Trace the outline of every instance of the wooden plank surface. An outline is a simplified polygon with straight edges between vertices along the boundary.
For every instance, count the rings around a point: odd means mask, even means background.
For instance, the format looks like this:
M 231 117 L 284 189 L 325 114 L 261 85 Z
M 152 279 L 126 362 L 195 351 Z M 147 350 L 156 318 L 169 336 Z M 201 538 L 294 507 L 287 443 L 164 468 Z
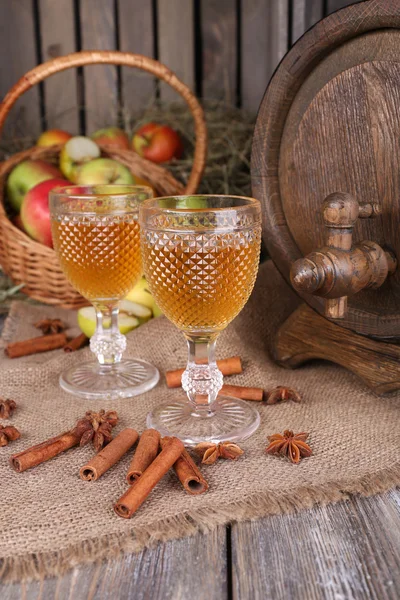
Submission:
M 236 6 L 235 0 L 205 0 L 201 5 L 202 63 L 203 61 L 202 72 L 203 77 L 202 84 L 202 94 L 204 98 L 221 100 L 234 105 L 236 101 L 237 75 L 237 29 Z
M 292 21 L 291 44 L 294 44 L 299 37 L 313 25 L 318 21 L 323 18 L 323 14 L 324 0 L 292 0 Z
M 332 505 L 318 507 L 290 515 L 277 515 L 257 521 L 232 526 L 233 598 L 237 600 L 248 598 L 270 598 L 276 600 L 321 600 L 370 600 L 397 600 L 400 587 L 400 491 L 393 491 L 379 496 L 368 498 L 358 498 Z
M 0 68 L 1 72 L 0 83 L 0 98 L 2 98 L 17 81 L 23 75 L 37 64 L 37 56 L 35 40 L 35 26 L 32 0 L 0 1 Z M 18 100 L 7 119 L 2 137 L 9 138 L 36 138 L 41 130 L 39 96 L 39 87 L 35 86 Z
M 241 47 L 241 94 L 243 107 L 253 112 L 257 111 L 268 82 L 279 62 L 288 49 L 289 37 L 288 0 L 242 0 L 241 5 L 242 42 Z M 308 2 L 308 0 L 300 0 L 300 2 Z
M 279 515 L 232 526 L 231 543 L 227 545 L 225 528 L 221 527 L 208 536 L 200 535 L 168 542 L 136 555 L 128 555 L 96 565 L 78 566 L 63 577 L 48 579 L 44 581 L 0 586 L 1 600 L 120 600 L 188 600 L 219 600 L 228 596 L 236 600 L 254 599 L 293 600 L 397 600 L 400 587 L 400 490 L 393 490 L 384 494 L 368 498 L 354 497 L 345 502 L 311 509 L 290 515 Z M 232 581 L 229 580 L 229 555 L 232 559 Z
M 194 70 L 195 65 L 194 58 L 194 25 L 193 0 L 158 0 L 158 46 L 159 60 L 175 72 L 178 77 L 187 85 L 194 90 L 195 79 Z M 163 101 L 176 101 L 180 99 L 176 92 L 171 89 L 167 84 L 161 84 L 160 89 L 160 96 Z
M 152 0 L 118 0 L 119 47 L 121 51 L 142 54 L 154 58 L 154 40 Z M 151 75 L 137 69 L 122 67 L 122 102 L 124 107 L 123 114 L 126 128 L 129 129 L 130 115 L 136 110 L 140 110 L 151 104 L 155 95 L 155 80 Z
M 99 128 L 115 125 L 117 121 L 118 107 L 117 72 L 117 67 L 99 65 L 84 67 L 84 93 L 86 113 L 86 131 L 89 135 Z M 80 14 L 82 49 L 87 50 L 116 50 L 116 38 L 114 6 L 113 0 L 80 0 Z
M 223 526 L 206 536 L 201 534 L 179 540 L 160 544 L 152 550 L 145 550 L 137 555 L 126 555 L 120 559 L 111 560 L 101 564 L 78 567 L 62 577 L 24 584 L 0 585 L 0 600 L 189 600 L 220 600 L 227 597 L 226 531 Z
M 73 0 L 39 0 L 39 6 L 42 60 L 46 61 L 76 51 L 74 19 L 74 5 Z M 44 82 L 44 96 L 46 124 L 47 128 L 60 128 L 75 134 L 79 132 L 77 77 L 76 68 L 52 76 Z

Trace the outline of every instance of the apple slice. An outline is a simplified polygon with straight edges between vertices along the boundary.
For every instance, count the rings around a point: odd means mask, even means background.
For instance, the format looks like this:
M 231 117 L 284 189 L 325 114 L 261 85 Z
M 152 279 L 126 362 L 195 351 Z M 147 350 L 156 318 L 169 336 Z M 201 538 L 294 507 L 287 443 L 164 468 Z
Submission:
M 87 137 L 83 136 L 76 136 L 68 140 L 62 149 L 60 155 L 60 168 L 65 177 L 74 183 L 77 183 L 77 179 L 80 168 L 83 164 L 99 157 L 101 153 L 98 145 L 94 141 Z
M 95 333 L 96 325 L 96 313 L 94 307 L 85 307 L 78 310 L 78 324 L 83 333 L 90 338 Z M 135 317 L 119 313 L 118 320 L 119 329 L 122 334 L 126 334 L 140 325 L 139 320 Z M 104 328 L 109 328 L 111 323 L 111 319 L 105 319 L 103 323 Z
M 126 295 L 126 300 L 140 304 L 145 306 L 152 311 L 154 318 L 163 314 L 157 305 L 148 287 L 147 282 L 144 276 L 143 276 L 132 290 Z
M 153 296 L 148 288 L 146 280 L 143 275 L 139 281 L 131 291 L 127 294 L 126 299 L 133 302 L 138 303 L 147 307 L 152 310 L 154 302 Z
M 152 318 L 152 310 L 148 307 L 142 304 L 131 301 L 125 299 L 120 302 L 120 315 L 125 315 L 130 317 L 134 317 L 138 319 L 140 324 L 144 323 Z

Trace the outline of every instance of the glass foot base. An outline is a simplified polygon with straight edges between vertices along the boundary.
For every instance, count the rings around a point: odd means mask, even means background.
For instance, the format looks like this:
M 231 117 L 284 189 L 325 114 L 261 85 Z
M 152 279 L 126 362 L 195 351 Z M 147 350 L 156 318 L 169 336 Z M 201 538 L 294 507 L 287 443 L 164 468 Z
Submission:
M 153 388 L 159 380 L 159 372 L 153 365 L 145 361 L 137 359 L 125 359 L 116 364 L 104 366 L 96 362 L 88 362 L 71 368 L 60 375 L 60 385 L 65 391 L 87 399 L 110 399 L 132 397 L 143 393 Z
M 230 397 L 219 396 L 212 406 L 212 411 L 200 416 L 193 412 L 193 407 L 188 401 L 178 400 L 157 406 L 147 417 L 147 426 L 158 430 L 162 436 L 176 436 L 187 446 L 194 446 L 203 441 L 209 441 L 213 443 L 228 441 L 238 442 L 248 438 L 255 432 L 260 423 L 260 416 L 257 410 L 244 401 Z

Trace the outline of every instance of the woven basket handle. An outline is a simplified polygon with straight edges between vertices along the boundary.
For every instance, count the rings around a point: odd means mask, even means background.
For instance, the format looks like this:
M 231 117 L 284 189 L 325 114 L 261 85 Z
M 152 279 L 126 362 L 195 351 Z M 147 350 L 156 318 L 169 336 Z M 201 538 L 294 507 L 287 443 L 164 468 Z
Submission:
M 44 80 L 51 75 L 70 68 L 96 64 L 110 64 L 134 67 L 148 72 L 163 80 L 181 95 L 188 105 L 195 123 L 195 134 L 196 138 L 193 165 L 185 190 L 187 194 L 195 193 L 204 170 L 207 150 L 207 133 L 203 110 L 197 99 L 188 87 L 182 82 L 177 77 L 173 72 L 160 62 L 142 55 L 115 51 L 83 51 L 59 57 L 37 66 L 25 74 L 9 91 L 0 105 L 0 133 L 1 133 L 5 120 L 10 110 L 20 96 L 36 84 Z

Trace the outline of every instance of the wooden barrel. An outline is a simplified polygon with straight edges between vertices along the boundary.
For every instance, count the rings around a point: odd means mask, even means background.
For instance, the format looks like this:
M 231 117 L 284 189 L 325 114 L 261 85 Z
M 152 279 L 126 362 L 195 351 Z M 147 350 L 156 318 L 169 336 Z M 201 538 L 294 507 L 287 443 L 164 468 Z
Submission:
M 348 7 L 323 19 L 299 39 L 280 64 L 268 87 L 260 108 L 255 131 L 252 156 L 252 177 L 253 195 L 263 203 L 263 237 L 272 258 L 283 275 L 289 280 L 290 270 L 295 261 L 326 244 L 326 230 L 321 209 L 324 198 L 335 192 L 350 193 L 358 202 L 379 205 L 379 214 L 374 218 L 356 220 L 352 242 L 373 241 L 400 258 L 400 0 L 368 0 Z M 400 337 L 400 271 L 398 267 L 378 289 L 363 290 L 349 297 L 347 315 L 338 324 L 359 333 L 380 338 Z M 306 302 L 323 315 L 326 300 L 305 291 L 302 296 Z

